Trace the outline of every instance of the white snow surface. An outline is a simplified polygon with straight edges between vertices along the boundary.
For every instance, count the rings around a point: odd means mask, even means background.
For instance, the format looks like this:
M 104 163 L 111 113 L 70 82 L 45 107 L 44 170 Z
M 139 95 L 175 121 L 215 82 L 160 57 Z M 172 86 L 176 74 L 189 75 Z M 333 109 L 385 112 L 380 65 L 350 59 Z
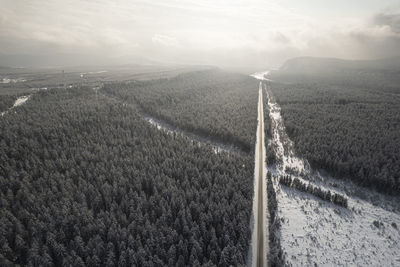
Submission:
M 270 170 L 274 175 L 273 181 L 278 203 L 278 215 L 281 219 L 281 245 L 288 264 L 294 266 L 365 266 L 400 266 L 400 211 L 399 198 L 386 196 L 368 189 L 361 188 L 348 181 L 335 179 L 311 169 L 306 161 L 296 156 L 293 151 L 293 142 L 288 138 L 280 112 L 280 108 L 269 93 L 268 99 L 273 132 L 272 142 L 278 156 L 283 162 Z M 348 199 L 348 209 L 338 206 L 297 190 L 280 185 L 278 181 L 278 175 L 285 175 L 287 166 L 296 172 L 293 176 L 317 186 L 345 195 Z
M 9 78 L 2 78 L 0 81 L 0 83 L 5 84 L 12 83 L 25 82 L 26 80 L 27 79 L 21 78 L 15 78 L 17 79 Z
M 20 106 L 21 105 L 25 103 L 30 97 L 30 95 L 26 96 L 23 96 L 18 98 L 15 102 L 13 106 L 14 107 Z
M 262 80 L 271 81 L 271 80 L 265 77 L 270 71 L 271 70 L 266 70 L 268 71 L 264 71 L 256 72 L 250 75 L 251 76 L 259 80 Z
M 337 206 L 296 190 L 275 184 L 277 190 L 278 214 L 281 219 L 281 244 L 287 261 L 294 266 L 311 266 L 315 264 L 319 266 L 400 266 L 400 231 L 391 225 L 395 222 L 399 228 L 400 217 L 399 213 L 382 208 L 356 197 L 349 197 L 349 209 Z M 374 221 L 380 225 L 378 227 L 374 225 Z

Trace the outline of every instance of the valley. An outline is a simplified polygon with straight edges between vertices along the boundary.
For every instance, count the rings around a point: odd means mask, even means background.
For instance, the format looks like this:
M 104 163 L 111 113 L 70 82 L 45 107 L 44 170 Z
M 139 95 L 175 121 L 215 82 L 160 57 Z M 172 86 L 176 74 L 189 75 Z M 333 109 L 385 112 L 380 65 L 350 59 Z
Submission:
M 46 84 L 46 89 L 1 94 L 2 113 L 0 187 L 3 208 L 1 220 L 2 263 L 57 265 L 61 262 L 79 266 L 88 265 L 116 264 L 120 266 L 142 265 L 215 266 L 245 265 L 252 266 L 355 265 L 377 264 L 396 265 L 398 248 L 400 212 L 398 196 L 390 194 L 384 184 L 369 185 L 329 163 L 333 158 L 319 153 L 320 149 L 333 149 L 321 141 L 310 143 L 310 139 L 330 141 L 330 135 L 317 123 L 326 119 L 331 131 L 349 120 L 357 124 L 362 116 L 355 114 L 332 119 L 319 109 L 346 105 L 340 112 L 347 112 L 347 105 L 363 103 L 371 95 L 380 95 L 370 105 L 386 105 L 385 111 L 369 110 L 375 115 L 397 120 L 390 115 L 397 100 L 371 91 L 362 95 L 356 90 L 344 91 L 331 85 L 324 90 L 305 84 L 284 83 L 268 78 L 271 72 L 260 72 L 250 76 L 213 69 L 192 70 L 188 69 L 166 78 L 129 80 L 96 81 L 68 86 Z M 396 156 L 379 149 L 379 137 L 374 146 L 390 158 L 384 168 L 386 175 L 396 175 Z M 345 148 L 354 152 L 350 162 L 357 162 L 357 152 L 352 146 Z M 320 134 L 319 138 L 304 129 L 304 124 Z M 109 72 L 97 71 L 92 74 L 105 75 Z M 384 182 L 382 175 L 374 181 Z M 388 133 L 397 138 L 387 125 Z M 316 157 L 327 165 L 319 164 Z

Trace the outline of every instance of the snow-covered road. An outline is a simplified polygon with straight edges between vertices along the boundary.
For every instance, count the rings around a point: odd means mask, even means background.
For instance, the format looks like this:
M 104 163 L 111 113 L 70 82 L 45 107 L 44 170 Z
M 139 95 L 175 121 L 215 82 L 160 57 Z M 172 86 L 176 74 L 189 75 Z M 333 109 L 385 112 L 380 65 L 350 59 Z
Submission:
M 251 266 L 267 266 L 268 261 L 266 255 L 269 250 L 268 243 L 268 232 L 267 202 L 266 179 L 265 157 L 264 130 L 263 91 L 262 89 L 263 85 L 260 80 L 259 90 L 258 109 L 258 120 L 256 144 L 255 155 L 254 187 L 253 210 L 252 237 L 251 248 L 252 255 Z

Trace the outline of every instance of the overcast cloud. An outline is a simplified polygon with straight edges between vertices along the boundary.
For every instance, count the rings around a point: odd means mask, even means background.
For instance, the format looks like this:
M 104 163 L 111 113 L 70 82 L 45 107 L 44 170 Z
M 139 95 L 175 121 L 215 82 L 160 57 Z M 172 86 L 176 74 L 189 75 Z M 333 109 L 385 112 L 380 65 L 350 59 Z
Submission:
M 397 1 L 365 0 L 343 1 L 329 1 L 307 0 L 303 1 L 291 0 L 272 1 L 262 0 L 162 0 L 153 1 L 121 0 L 116 1 L 98 0 L 87 1 L 77 0 L 0 0 L 0 52 L 8 61 L 13 59 L 12 55 L 26 55 L 46 59 L 53 57 L 52 65 L 58 63 L 53 59 L 59 57 L 59 65 L 70 64 L 143 63 L 145 59 L 163 62 L 233 66 L 260 68 L 278 66 L 286 59 L 296 56 L 324 56 L 356 59 L 400 56 L 400 6 Z M 64 55 L 72 55 L 67 62 Z

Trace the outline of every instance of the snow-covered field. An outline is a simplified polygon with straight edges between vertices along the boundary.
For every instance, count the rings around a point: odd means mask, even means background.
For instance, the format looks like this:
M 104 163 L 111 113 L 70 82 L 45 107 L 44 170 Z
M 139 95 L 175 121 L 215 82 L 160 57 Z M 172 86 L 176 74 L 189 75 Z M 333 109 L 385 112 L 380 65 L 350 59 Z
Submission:
M 351 265 L 362 266 L 370 265 L 375 266 L 400 266 L 400 240 L 399 229 L 400 217 L 399 213 L 387 210 L 355 197 L 349 197 L 349 210 L 321 200 L 311 195 L 303 193 L 294 189 L 276 185 L 279 214 L 281 221 L 281 244 L 286 256 L 286 260 L 294 266 L 310 266 L 315 264 L 325 266 L 347 266 Z
M 306 161 L 296 156 L 293 149 L 293 144 L 286 134 L 279 106 L 273 99 L 272 95 L 268 95 L 273 132 L 272 142 L 275 148 L 277 156 L 281 159 L 281 164 L 270 170 L 274 175 L 274 185 L 276 192 L 278 204 L 278 215 L 281 219 L 281 245 L 288 263 L 294 266 L 387 266 L 400 266 L 400 211 L 399 198 L 386 196 L 357 186 L 348 181 L 338 180 L 311 169 Z M 292 175 L 322 188 L 346 195 L 348 199 L 348 209 L 333 204 L 319 199 L 311 195 L 280 185 L 278 181 L 278 176 L 286 173 L 287 168 L 295 170 L 296 175 Z
M 17 79 L 9 78 L 2 78 L 0 81 L 0 83 L 6 84 L 11 83 L 24 82 L 27 81 L 23 78 L 15 78 Z

